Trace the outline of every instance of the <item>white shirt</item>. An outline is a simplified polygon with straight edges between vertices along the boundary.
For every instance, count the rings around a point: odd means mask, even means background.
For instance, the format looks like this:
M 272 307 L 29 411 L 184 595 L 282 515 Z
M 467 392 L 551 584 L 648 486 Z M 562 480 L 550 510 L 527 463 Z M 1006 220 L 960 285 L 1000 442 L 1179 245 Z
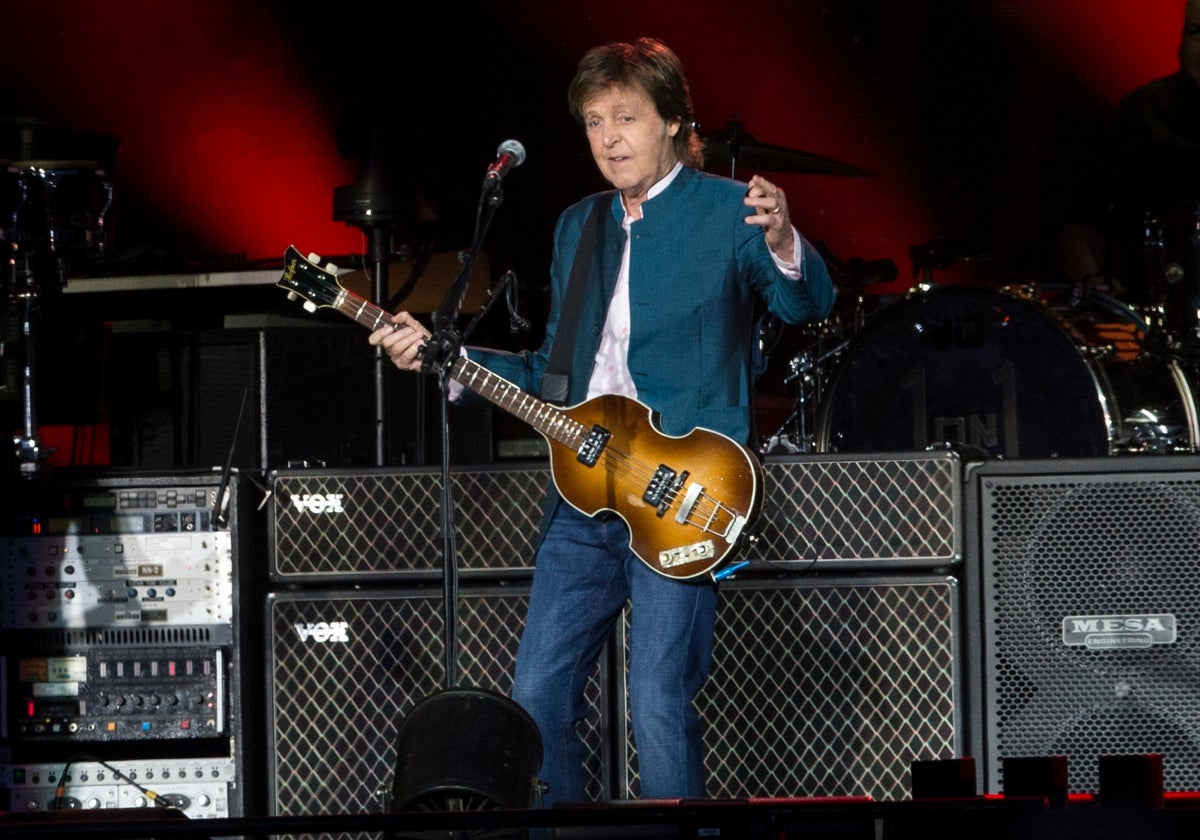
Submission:
M 636 398 L 637 391 L 628 367 L 628 354 L 630 334 L 629 270 L 632 225 L 638 220 L 626 211 L 622 223 L 626 236 L 625 245 L 612 297 L 596 355 L 587 393 L 587 399 L 604 394 L 615 394 Z M 669 173 L 651 187 L 640 207 L 644 215 L 648 202 L 667 187 L 682 168 L 682 163 L 677 163 Z M 780 260 L 772 250 L 771 255 L 777 266 L 787 277 L 798 280 L 803 276 L 800 265 Z M 793 228 L 794 246 L 796 255 L 802 255 L 798 232 Z
M 637 220 L 626 211 L 622 223 L 627 236 L 612 297 L 596 355 L 586 397 L 588 399 L 604 394 L 616 394 L 636 399 L 637 391 L 628 367 L 628 354 L 631 324 L 629 290 L 629 269 L 632 226 Z M 673 180 L 682 168 L 682 163 L 677 162 L 670 172 L 650 188 L 641 206 L 644 215 L 647 201 L 661 193 Z M 768 249 L 777 267 L 787 277 L 798 281 L 802 276 L 802 266 L 797 262 L 785 262 Z M 451 381 L 449 396 L 452 401 L 457 401 L 463 388 L 457 381 Z M 799 234 L 793 226 L 794 252 L 798 258 L 803 257 Z M 466 356 L 466 347 L 462 351 Z

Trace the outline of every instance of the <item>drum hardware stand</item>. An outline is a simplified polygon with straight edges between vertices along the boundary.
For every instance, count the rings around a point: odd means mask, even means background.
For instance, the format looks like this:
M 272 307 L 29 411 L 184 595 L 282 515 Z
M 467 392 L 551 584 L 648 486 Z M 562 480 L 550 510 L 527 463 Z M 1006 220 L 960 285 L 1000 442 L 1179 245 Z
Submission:
M 381 304 L 388 299 L 388 266 L 391 258 L 394 233 L 403 217 L 398 175 L 389 156 L 393 139 L 381 123 L 371 125 L 366 157 L 361 163 L 359 177 L 354 183 L 334 188 L 333 219 L 359 228 L 368 239 L 368 265 L 373 299 Z M 388 399 L 387 369 L 391 366 L 381 348 L 375 347 L 373 363 L 374 429 L 375 466 L 385 466 L 389 460 L 387 407 Z M 422 393 L 418 388 L 416 445 L 418 449 L 415 459 L 417 463 L 424 463 L 424 407 Z
M 21 433 L 14 433 L 12 439 L 19 476 L 28 478 L 36 476 L 40 469 L 40 462 L 54 450 L 42 450 L 37 434 L 36 405 L 36 332 L 38 319 L 40 292 L 27 254 L 21 254 L 18 246 L 14 244 L 10 258 L 10 287 L 7 304 L 20 310 L 20 338 L 22 425 Z M 7 348 L 0 356 L 7 355 Z
M 1165 260 L 1166 245 L 1164 229 L 1161 221 L 1153 211 L 1147 211 L 1143 218 L 1143 257 L 1146 286 L 1146 320 L 1151 330 L 1159 332 L 1167 330 L 1166 306 L 1168 294 L 1168 285 L 1172 282 L 1171 271 Z M 1175 277 L 1174 281 L 1181 279 L 1182 270 L 1179 269 L 1180 277 Z
M 822 366 L 825 362 L 841 353 L 851 341 L 847 339 L 814 359 L 808 350 L 797 354 L 789 363 L 791 372 L 784 380 L 784 385 L 799 379 L 797 399 L 795 406 L 773 434 L 768 437 L 762 448 L 761 454 L 770 454 L 770 450 L 788 439 L 787 430 L 792 424 L 797 424 L 796 442 L 791 446 L 783 444 L 790 454 L 810 454 L 816 451 L 814 435 L 809 428 L 809 405 L 819 402 L 820 394 L 814 403 L 814 395 L 820 385 Z

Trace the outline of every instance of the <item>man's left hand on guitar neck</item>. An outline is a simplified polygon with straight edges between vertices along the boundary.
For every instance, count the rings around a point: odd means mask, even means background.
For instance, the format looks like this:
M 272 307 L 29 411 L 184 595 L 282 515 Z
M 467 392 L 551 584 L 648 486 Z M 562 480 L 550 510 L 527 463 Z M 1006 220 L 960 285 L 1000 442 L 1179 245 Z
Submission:
M 369 336 L 370 345 L 381 347 L 396 367 L 406 371 L 419 372 L 422 368 L 421 353 L 430 336 L 428 330 L 410 313 L 403 311 L 392 316 L 392 324 L 375 330 Z

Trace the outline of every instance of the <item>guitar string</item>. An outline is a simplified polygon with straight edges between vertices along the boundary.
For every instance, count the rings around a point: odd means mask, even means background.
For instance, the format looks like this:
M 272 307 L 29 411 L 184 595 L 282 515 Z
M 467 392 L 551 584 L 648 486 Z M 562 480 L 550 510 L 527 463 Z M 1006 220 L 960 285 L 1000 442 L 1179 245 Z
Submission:
M 487 390 L 497 401 L 528 421 L 535 413 L 519 404 L 533 401 L 540 408 L 550 408 L 543 403 L 475 362 L 463 379 L 470 379 L 473 386 Z M 723 536 L 733 524 L 739 513 L 711 496 L 707 491 L 702 489 L 685 519 L 687 523 L 705 532 Z M 605 460 L 613 465 L 609 471 L 648 485 L 656 470 L 619 450 L 606 446 L 603 452 Z M 553 413 L 564 423 L 569 423 L 572 427 L 554 438 L 577 453 L 588 433 L 582 423 L 554 408 Z M 664 494 L 669 510 L 678 499 L 678 490 L 667 489 Z M 482 385 L 474 386 L 475 381 L 482 377 L 484 381 Z M 726 523 L 722 518 L 722 513 L 728 519 Z M 700 522 L 692 521 L 698 517 Z
M 686 518 L 689 523 L 705 532 L 723 536 L 729 529 L 712 528 L 710 524 L 722 524 L 721 514 L 727 513 L 730 527 L 736 517 L 742 514 L 710 495 L 707 490 L 702 489 Z M 337 307 L 354 320 L 369 329 L 376 329 L 386 318 L 386 312 L 363 299 L 352 300 L 348 292 Z M 657 471 L 643 463 L 639 463 L 628 454 L 606 446 L 603 455 L 604 459 L 623 472 L 624 476 L 647 484 Z M 474 365 L 472 378 L 476 378 L 482 373 L 485 377 L 509 384 L 504 380 L 481 366 Z M 583 424 L 565 415 L 561 416 L 577 427 L 574 436 L 580 443 L 587 436 Z M 664 494 L 670 510 L 678 500 L 679 491 L 669 487 Z M 484 386 L 490 388 L 493 394 L 498 394 L 497 383 L 493 382 Z M 694 514 L 701 517 L 701 523 L 692 522 Z M 579 444 L 564 444 L 577 451 Z M 518 390 L 518 397 L 529 396 Z
M 686 518 L 688 523 L 708 533 L 724 535 L 739 513 L 709 495 L 708 491 L 702 489 Z M 480 387 L 485 388 L 498 400 L 509 406 L 512 411 L 528 418 L 533 412 L 515 407 L 518 403 L 532 401 L 543 407 L 543 402 L 532 397 L 481 366 L 474 364 L 469 375 L 472 382 L 482 376 L 486 382 Z M 614 468 L 609 471 L 648 485 L 657 470 L 644 463 L 637 461 L 628 453 L 606 446 L 603 452 L 606 461 L 612 461 Z M 573 427 L 557 439 L 567 447 L 577 452 L 587 436 L 586 426 L 556 409 L 555 414 Z M 678 499 L 678 490 L 668 488 L 664 493 L 669 509 Z M 714 523 L 722 526 L 721 514 L 728 516 L 728 525 L 723 529 L 709 526 Z M 698 515 L 702 524 L 691 521 Z M 508 393 L 509 388 L 513 390 L 513 394 Z
M 702 489 L 686 518 L 687 522 L 705 532 L 723 536 L 729 528 L 710 527 L 710 523 L 721 524 L 721 513 L 727 513 L 731 525 L 736 514 L 731 507 L 712 497 L 707 491 Z M 632 476 L 635 481 L 648 482 L 654 471 L 647 466 L 639 463 L 626 453 L 613 449 L 606 449 L 604 456 L 605 460 L 614 462 L 623 461 L 619 466 L 626 476 Z M 668 501 L 668 511 L 678 502 L 679 491 L 669 488 L 664 494 Z M 697 516 L 701 522 L 691 521 Z M 709 502 L 707 506 L 701 502 Z
M 475 362 L 463 376 L 473 388 L 486 391 L 495 400 L 531 424 L 536 426 L 531 418 L 552 408 Z M 707 490 L 701 490 L 684 521 L 702 532 L 725 536 L 740 513 L 710 496 Z M 605 446 L 604 455 L 613 472 L 638 483 L 648 485 L 657 470 L 644 463 L 638 462 L 625 452 Z M 587 438 L 587 427 L 555 407 L 552 411 L 558 421 L 571 426 L 552 437 L 569 449 L 577 452 Z M 678 501 L 680 492 L 668 487 L 664 494 L 669 511 Z M 529 410 L 526 405 L 533 402 L 536 410 Z

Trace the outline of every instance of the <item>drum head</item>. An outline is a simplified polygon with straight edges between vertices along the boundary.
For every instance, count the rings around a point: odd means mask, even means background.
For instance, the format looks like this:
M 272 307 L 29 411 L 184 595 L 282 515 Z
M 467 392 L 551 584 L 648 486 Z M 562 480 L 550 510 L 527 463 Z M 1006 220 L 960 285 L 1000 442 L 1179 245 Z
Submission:
M 1076 342 L 1049 309 L 1034 301 L 1009 292 L 956 285 L 915 292 L 877 313 L 857 336 L 833 378 L 818 421 L 818 447 L 825 452 L 878 452 L 919 451 L 956 444 L 997 458 L 1082 457 L 1108 454 L 1108 438 L 1097 383 Z

